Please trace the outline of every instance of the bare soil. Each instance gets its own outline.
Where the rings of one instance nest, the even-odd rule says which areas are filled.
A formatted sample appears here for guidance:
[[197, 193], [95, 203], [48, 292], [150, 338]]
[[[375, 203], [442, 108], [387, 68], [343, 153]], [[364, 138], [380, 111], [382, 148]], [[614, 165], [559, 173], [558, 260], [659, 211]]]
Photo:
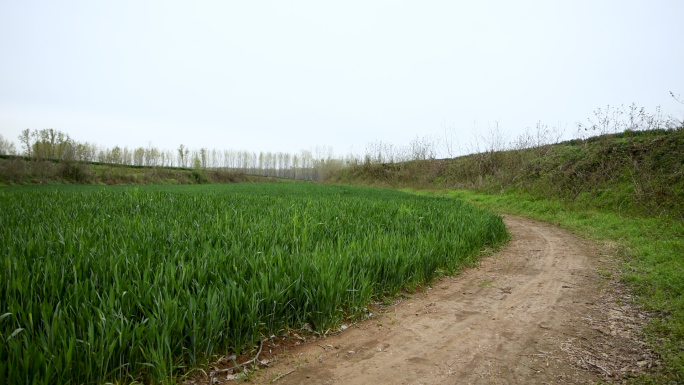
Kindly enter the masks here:
[[619, 382], [630, 376], [658, 364], [657, 359], [646, 347], [638, 332], [648, 316], [631, 303], [630, 295], [615, 279], [598, 273], [612, 271], [610, 258], [598, 251], [595, 245], [553, 225], [511, 216], [504, 218], [512, 237], [508, 245], [482, 261], [479, 267], [467, 269], [457, 276], [439, 279], [431, 286], [398, 300], [392, 305], [378, 307], [370, 319], [349, 326], [337, 334], [318, 338], [296, 336], [265, 340], [259, 357], [260, 369], [247, 374], [232, 373], [229, 362], [209, 370], [211, 377], [187, 379], [188, 383], [228, 383], [241, 378], [253, 383], [306, 384], [525, 384]]

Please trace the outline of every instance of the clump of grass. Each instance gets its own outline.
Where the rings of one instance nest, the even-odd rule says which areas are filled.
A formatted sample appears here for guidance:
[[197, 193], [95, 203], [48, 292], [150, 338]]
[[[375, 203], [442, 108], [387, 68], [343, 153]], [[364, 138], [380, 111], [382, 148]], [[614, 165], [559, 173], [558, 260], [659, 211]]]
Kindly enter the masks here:
[[345, 317], [360, 315], [370, 299], [431, 281], [437, 271], [452, 271], [472, 262], [481, 248], [503, 242], [507, 236], [501, 217], [451, 199], [417, 196], [389, 190], [290, 183], [274, 184], [119, 187], [77, 186], [37, 186], [0, 189], [0, 383], [101, 383], [109, 381], [171, 381], [185, 369], [200, 364], [216, 353], [246, 351], [263, 335], [308, 324], [318, 331], [329, 329]]

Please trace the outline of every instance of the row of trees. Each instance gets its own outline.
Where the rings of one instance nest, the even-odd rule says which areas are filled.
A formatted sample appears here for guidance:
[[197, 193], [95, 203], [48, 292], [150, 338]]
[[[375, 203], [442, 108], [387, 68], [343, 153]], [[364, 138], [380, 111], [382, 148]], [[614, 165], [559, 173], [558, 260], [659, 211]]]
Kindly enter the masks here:
[[312, 150], [303, 150], [294, 154], [282, 152], [254, 152], [237, 150], [223, 150], [203, 148], [191, 149], [182, 144], [174, 151], [158, 149], [150, 144], [146, 147], [131, 148], [117, 146], [109, 148], [86, 142], [77, 142], [64, 132], [52, 129], [31, 130], [26, 128], [19, 136], [20, 150], [18, 151], [14, 143], [0, 136], [0, 155], [20, 155], [37, 160], [50, 160], [64, 162], [80, 162], [84, 163], [95, 162], [102, 164], [156, 167], [175, 167], [199, 169], [218, 169], [242, 172], [248, 174], [297, 179], [320, 180], [330, 171], [347, 165], [347, 159], [335, 156], [331, 147], [317, 147]]
[[[504, 134], [497, 123], [483, 127], [474, 126], [468, 143], [462, 148], [457, 130], [445, 126], [443, 136], [439, 137], [429, 136], [417, 137], [406, 146], [398, 146], [388, 142], [376, 141], [367, 145], [363, 155], [351, 153], [344, 157], [336, 156], [331, 148], [319, 146], [311, 150], [302, 150], [297, 153], [275, 152], [255, 152], [236, 150], [192, 149], [181, 144], [176, 150], [163, 150], [152, 146], [132, 148], [116, 146], [112, 148], [102, 147], [90, 142], [77, 142], [66, 133], [53, 129], [23, 130], [19, 136], [20, 152], [12, 141], [0, 137], [0, 155], [21, 155], [39, 160], [46, 159], [81, 162], [98, 162], [103, 164], [157, 167], [175, 167], [201, 169], [219, 169], [275, 177], [317, 180], [324, 178], [330, 171], [349, 166], [401, 163], [419, 160], [436, 160], [438, 152], [449, 158], [468, 153], [480, 154], [483, 168], [496, 152], [509, 149], [535, 148], [542, 151], [550, 144], [559, 142], [564, 137], [565, 127], [550, 127], [540, 122], [512, 140]], [[628, 106], [610, 107], [596, 110], [594, 116], [585, 123], [578, 123], [576, 137], [582, 139], [592, 136], [631, 130], [636, 131], [680, 126], [682, 122], [662, 114], [659, 107], [651, 114], [633, 104]]]
[[53, 160], [67, 162], [95, 162], [103, 164], [156, 167], [174, 167], [200, 169], [217, 169], [237, 171], [249, 174], [296, 179], [319, 180], [325, 177], [330, 171], [344, 167], [362, 164], [376, 164], [435, 159], [436, 152], [435, 140], [427, 136], [415, 138], [408, 146], [397, 146], [379, 141], [368, 144], [364, 156], [351, 153], [343, 157], [335, 155], [331, 147], [319, 146], [310, 150], [302, 150], [297, 153], [277, 152], [256, 152], [237, 150], [223, 150], [203, 148], [192, 149], [181, 144], [176, 150], [163, 150], [152, 146], [132, 148], [116, 146], [111, 149], [88, 142], [77, 142], [66, 133], [52, 129], [44, 129], [36, 130], [24, 129], [19, 136], [20, 152], [12, 142], [0, 137], [0, 154], [9, 155], [21, 155], [38, 160]]

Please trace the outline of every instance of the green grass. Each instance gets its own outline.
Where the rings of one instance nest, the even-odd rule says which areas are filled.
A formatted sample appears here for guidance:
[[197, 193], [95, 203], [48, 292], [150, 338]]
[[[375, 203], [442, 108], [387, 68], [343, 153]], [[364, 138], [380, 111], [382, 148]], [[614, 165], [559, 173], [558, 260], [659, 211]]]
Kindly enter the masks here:
[[670, 218], [625, 216], [613, 211], [574, 206], [554, 200], [536, 198], [510, 189], [503, 194], [493, 195], [471, 191], [458, 190], [456, 191], [430, 192], [422, 191], [421, 194], [449, 196], [502, 213], [521, 215], [557, 224], [571, 230], [581, 236], [598, 242], [616, 244], [617, 258], [621, 263], [621, 279], [629, 284], [637, 295], [638, 304], [657, 315], [644, 329], [652, 348], [662, 356], [664, 365], [656, 373], [638, 378], [635, 382], [652, 383], [684, 383], [684, 222]]
[[395, 188], [409, 187], [419, 189], [464, 189], [496, 193], [511, 189], [526, 192], [538, 198], [556, 199], [571, 205], [577, 204], [636, 216], [666, 216], [684, 221], [684, 128], [663, 130], [648, 130], [606, 135], [539, 147], [518, 150], [496, 151], [467, 155], [452, 159], [432, 160], [377, 164], [363, 164], [338, 170], [328, 175], [327, 182], [334, 183], [381, 186]]
[[500, 216], [450, 198], [416, 196], [396, 191], [356, 187], [322, 186], [306, 183], [179, 186], [33, 186], [0, 188], [0, 383], [89, 384], [108, 382], [172, 382], [183, 372], [200, 365], [216, 354], [248, 350], [263, 336], [308, 324], [321, 333], [346, 318], [361, 314], [369, 300], [432, 281], [438, 271], [452, 272], [474, 262], [480, 249], [501, 243], [508, 237]]

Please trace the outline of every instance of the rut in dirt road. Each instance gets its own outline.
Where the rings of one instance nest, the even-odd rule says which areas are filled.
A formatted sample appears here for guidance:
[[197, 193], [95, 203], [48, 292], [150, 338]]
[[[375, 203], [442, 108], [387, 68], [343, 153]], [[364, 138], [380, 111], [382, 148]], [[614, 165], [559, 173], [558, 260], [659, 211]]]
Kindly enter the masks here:
[[[458, 276], [440, 279], [424, 293], [417, 293], [378, 317], [358, 324], [339, 334], [296, 347], [261, 372], [253, 382], [285, 384], [467, 384], [592, 383], [600, 378], [606, 379], [617, 378], [600, 358], [616, 354], [639, 354], [644, 346], [633, 340], [633, 335], [610, 335], [586, 321], [597, 317], [596, 303], [600, 302], [599, 279], [596, 273], [598, 255], [591, 244], [555, 226], [522, 218], [506, 217], [505, 221], [512, 236], [510, 243], [494, 255], [484, 259], [478, 268], [468, 269]], [[629, 372], [632, 367], [628, 365], [622, 372]]]

